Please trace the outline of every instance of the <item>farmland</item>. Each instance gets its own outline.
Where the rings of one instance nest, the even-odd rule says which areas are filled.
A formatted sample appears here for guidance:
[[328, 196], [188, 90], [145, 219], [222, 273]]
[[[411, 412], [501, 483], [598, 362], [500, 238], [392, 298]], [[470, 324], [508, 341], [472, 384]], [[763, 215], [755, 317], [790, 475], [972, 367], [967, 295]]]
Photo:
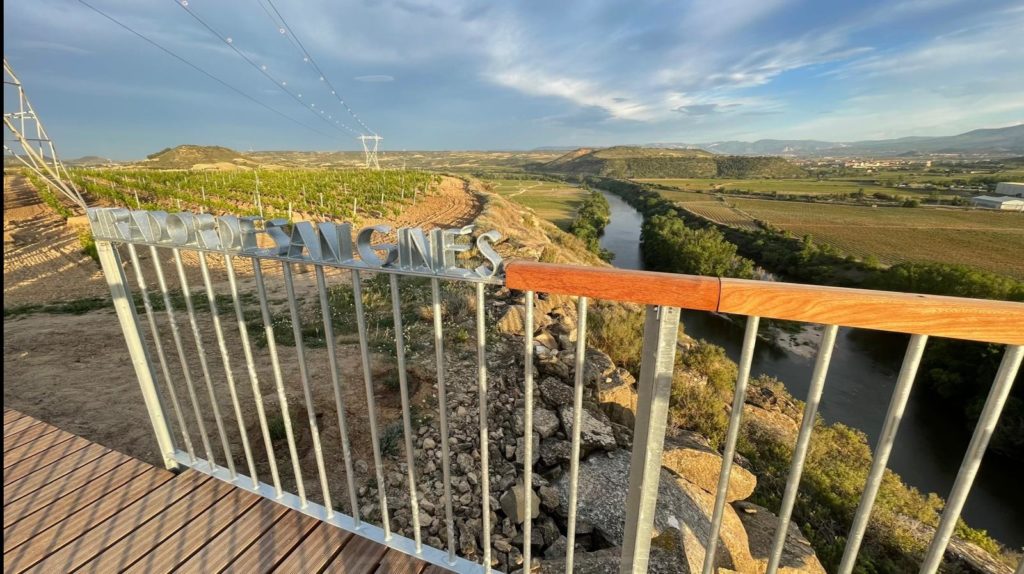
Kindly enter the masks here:
[[524, 179], [496, 179], [487, 181], [493, 191], [519, 204], [534, 210], [538, 216], [553, 223], [566, 231], [586, 193], [584, 190], [564, 183], [540, 180]]
[[[708, 178], [672, 179], [640, 179], [635, 181], [673, 187], [686, 191], [709, 191], [740, 192], [749, 194], [823, 196], [832, 196], [852, 194], [860, 192], [869, 195], [876, 193], [896, 194], [921, 198], [933, 196], [929, 192], [922, 190], [886, 187], [875, 183], [869, 176], [863, 180], [849, 179], [734, 179]], [[939, 193], [938, 197], [947, 197]]]
[[992, 272], [1024, 279], [1024, 215], [1017, 213], [1004, 213], [978, 210], [883, 208], [747, 199], [735, 199], [728, 202], [742, 211], [735, 216], [742, 219], [743, 214], [799, 236], [810, 235], [815, 242], [830, 245], [844, 253], [863, 258], [873, 257], [885, 265], [907, 261], [961, 264]]
[[106, 169], [78, 169], [71, 172], [75, 184], [91, 197], [106, 203], [134, 208], [172, 210], [193, 209], [217, 213], [258, 214], [268, 218], [301, 216], [322, 219], [355, 219], [361, 214], [395, 215], [411, 204], [434, 192], [441, 177], [417, 171], [313, 170], [298, 169], [257, 171], [248, 170], [208, 173], [192, 171], [169, 171]]

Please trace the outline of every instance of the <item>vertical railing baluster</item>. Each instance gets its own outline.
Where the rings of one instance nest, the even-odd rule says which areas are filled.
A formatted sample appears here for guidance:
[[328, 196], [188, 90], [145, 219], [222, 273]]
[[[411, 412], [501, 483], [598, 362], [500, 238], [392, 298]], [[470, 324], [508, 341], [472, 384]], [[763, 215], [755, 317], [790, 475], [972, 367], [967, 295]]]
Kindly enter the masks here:
[[206, 358], [205, 350], [197, 320], [185, 270], [179, 249], [172, 248], [181, 288], [201, 367], [207, 388], [219, 435], [225, 455], [231, 481], [236, 479], [236, 471], [232, 453], [216, 398], [208, 364]]
[[779, 517], [766, 574], [774, 574], [778, 569], [787, 535], [789, 522], [791, 517], [817, 413], [838, 330], [837, 325], [828, 325], [825, 329], [819, 349], [806, 400], [800, 429], [794, 450], [784, 494], [779, 513]]
[[267, 420], [251, 345], [242, 307], [233, 260], [233, 256], [225, 253], [224, 261], [235, 312], [249, 379], [253, 395], [261, 432], [276, 495], [280, 497], [283, 493], [275, 454]]
[[526, 510], [523, 525], [523, 567], [525, 572], [529, 572], [531, 567], [532, 549], [533, 454], [533, 405], [534, 401], [533, 388], [533, 382], [534, 299], [534, 291], [526, 291], [524, 295], [524, 411], [524, 460], [523, 464], [524, 506]]
[[156, 247], [150, 246], [150, 252], [169, 323], [179, 359], [185, 384], [192, 406], [202, 444], [211, 470], [215, 462], [205, 423], [202, 416], [197, 395], [195, 389], [185, 351], [166, 280]]
[[173, 410], [182, 435], [183, 440], [191, 464], [195, 463], [195, 455], [193, 445], [187, 429], [173, 380], [170, 373], [155, 317], [155, 312], [150, 299], [146, 282], [141, 267], [140, 261], [134, 244], [128, 242], [127, 246], [131, 262], [142, 299], [155, 349], [168, 392], [170, 397]]
[[444, 488], [445, 520], [447, 539], [448, 561], [454, 564], [456, 557], [454, 534], [454, 519], [451, 486], [450, 455], [447, 396], [444, 356], [440, 290], [439, 279], [431, 278], [434, 342], [437, 367], [437, 379], [439, 422], [441, 437], [442, 469]]
[[368, 411], [368, 418], [374, 462], [382, 525], [385, 535], [385, 540], [391, 540], [392, 536], [389, 519], [382, 457], [380, 447], [377, 423], [377, 412], [373, 386], [365, 311], [362, 296], [361, 278], [359, 271], [353, 269], [351, 275], [362, 365]]
[[328, 519], [332, 518], [334, 513], [332, 504], [316, 415], [315, 405], [311, 390], [302, 332], [301, 318], [296, 297], [292, 272], [290, 263], [286, 261], [281, 261], [283, 280], [289, 305], [300, 378], [302, 384], [312, 442], [326, 514]]
[[478, 365], [479, 421], [481, 471], [482, 526], [483, 566], [487, 572], [491, 567], [491, 524], [490, 517], [491, 511], [489, 473], [489, 439], [487, 397], [486, 333], [485, 316], [485, 286], [479, 282], [476, 287], [476, 325]]
[[327, 343], [328, 359], [334, 395], [341, 441], [343, 460], [345, 467], [353, 521], [357, 528], [360, 524], [358, 504], [358, 498], [355, 483], [354, 470], [348, 431], [346, 407], [340, 381], [340, 370], [337, 359], [337, 353], [331, 308], [326, 285], [326, 279], [322, 265], [316, 265], [315, 270], [324, 327], [324, 335]]
[[98, 241], [96, 245], [99, 258], [119, 322], [123, 332], [133, 367], [135, 371], [160, 452], [167, 469], [175, 469], [179, 467], [175, 457], [175, 447], [171, 431], [159, 393], [156, 387], [154, 369], [140, 332], [138, 319], [119, 254], [110, 242]]
[[[573, 407], [568, 503], [567, 529], [566, 572], [573, 572], [578, 496], [578, 482], [582, 419], [583, 411], [583, 379], [585, 362], [586, 340], [586, 326], [588, 299], [580, 295], [577, 301], [577, 338], [575, 362], [574, 400]], [[531, 508], [527, 508], [528, 514]]]
[[741, 418], [757, 335], [759, 316], [748, 316], [743, 342], [735, 392], [727, 432], [722, 465], [719, 478], [708, 543], [702, 571], [705, 574], [713, 574], [719, 535], [724, 514], [724, 506], [729, 483], [729, 477], [735, 453]]
[[1024, 357], [1024, 346], [1018, 345], [1012, 346], [1008, 345], [1005, 349], [998, 371], [981, 413], [950, 494], [947, 500], [941, 519], [920, 570], [921, 574], [933, 574], [939, 566], [979, 468], [983, 456]]
[[861, 499], [851, 527], [842, 559], [838, 570], [839, 574], [850, 574], [855, 564], [857, 555], [866, 530], [871, 513], [903, 415], [928, 337], [924, 335], [913, 335], [910, 339], [896, 384], [892, 394], [882, 429], [876, 446], [872, 463]]
[[624, 537], [619, 571], [625, 574], [647, 573], [662, 464], [662, 455], [667, 424], [679, 329], [680, 308], [648, 305], [645, 312], [640, 374], [637, 391], [637, 407], [628, 483]]
[[224, 336], [210, 274], [205, 252], [197, 251], [201, 274], [212, 319], [216, 337], [221, 356], [230, 397], [242, 443], [243, 451], [250, 474], [253, 489], [258, 488], [259, 484], [255, 463], [251, 450], [239, 402], [228, 350]]
[[[253, 256], [252, 262], [255, 279], [268, 351], [270, 356], [275, 385], [282, 416], [293, 473], [296, 481], [296, 488], [300, 503], [304, 509], [307, 505], [307, 500], [302, 472], [300, 467], [293, 427], [278, 354], [273, 324], [273, 318], [270, 312], [266, 286], [260, 260]], [[282, 497], [282, 493], [278, 493], [278, 498]]]
[[389, 282], [392, 305], [400, 395], [407, 467], [407, 478], [409, 489], [411, 519], [414, 532], [414, 539], [417, 554], [422, 552], [421, 531], [420, 526], [418, 492], [416, 478], [415, 455], [413, 448], [413, 434], [405, 358], [405, 348], [398, 276], [394, 274], [389, 274]]

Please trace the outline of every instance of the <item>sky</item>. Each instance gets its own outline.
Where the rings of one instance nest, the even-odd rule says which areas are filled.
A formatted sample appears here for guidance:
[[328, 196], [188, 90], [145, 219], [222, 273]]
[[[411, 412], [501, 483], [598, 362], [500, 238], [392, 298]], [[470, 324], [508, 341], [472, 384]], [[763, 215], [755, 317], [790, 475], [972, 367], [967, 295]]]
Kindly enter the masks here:
[[[834, 141], [956, 134], [978, 128], [1024, 123], [1024, 2], [979, 0], [905, 0], [838, 2], [784, 0], [566, 1], [280, 0], [15, 0], [4, 2], [4, 53], [64, 158], [94, 155], [131, 160], [179, 144], [223, 145], [241, 150], [359, 150], [356, 133], [380, 134], [382, 150], [509, 150], [551, 146], [577, 146], [763, 139], [816, 139]], [[206, 76], [88, 8], [85, 1], [205, 71]], [[11, 104], [11, 92], [5, 85], [5, 112]]]

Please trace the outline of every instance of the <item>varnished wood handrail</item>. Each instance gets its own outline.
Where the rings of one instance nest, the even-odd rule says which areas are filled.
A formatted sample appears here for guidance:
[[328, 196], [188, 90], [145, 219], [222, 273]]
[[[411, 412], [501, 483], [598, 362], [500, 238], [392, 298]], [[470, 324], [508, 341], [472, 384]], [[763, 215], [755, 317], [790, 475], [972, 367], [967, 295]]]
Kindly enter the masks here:
[[689, 309], [813, 323], [834, 324], [850, 327], [1013, 345], [1024, 345], [1024, 304], [1011, 302], [759, 281], [553, 264], [514, 260], [506, 265], [506, 286], [513, 289], [586, 296], [594, 298], [657, 305], [665, 305]]

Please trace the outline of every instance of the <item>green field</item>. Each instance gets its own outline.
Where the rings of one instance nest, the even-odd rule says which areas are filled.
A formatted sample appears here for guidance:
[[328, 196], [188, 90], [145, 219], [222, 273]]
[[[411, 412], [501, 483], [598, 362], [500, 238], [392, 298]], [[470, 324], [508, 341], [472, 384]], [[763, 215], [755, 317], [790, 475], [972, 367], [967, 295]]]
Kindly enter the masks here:
[[834, 246], [844, 253], [863, 258], [873, 256], [883, 263], [892, 264], [906, 261], [962, 264], [1024, 280], [1024, 214], [992, 211], [932, 208], [867, 207], [749, 199], [733, 199], [728, 202], [736, 208], [736, 217], [761, 220], [798, 236], [810, 235], [815, 242]]
[[[693, 178], [691, 179], [637, 179], [638, 182], [664, 185], [674, 187], [686, 191], [719, 191], [761, 194], [804, 195], [829, 195], [852, 194], [859, 191], [869, 195], [878, 192], [893, 195], [921, 197], [932, 197], [933, 193], [923, 190], [885, 187], [874, 183], [868, 178], [863, 180], [847, 179], [741, 179]], [[672, 192], [661, 191], [662, 195], [668, 199], [677, 200], [665, 194]], [[938, 193], [933, 196], [939, 198], [950, 196]]]
[[493, 191], [519, 204], [534, 210], [538, 216], [553, 223], [562, 229], [567, 231], [579, 206], [587, 192], [582, 189], [558, 182], [524, 179], [496, 179], [487, 181]]

